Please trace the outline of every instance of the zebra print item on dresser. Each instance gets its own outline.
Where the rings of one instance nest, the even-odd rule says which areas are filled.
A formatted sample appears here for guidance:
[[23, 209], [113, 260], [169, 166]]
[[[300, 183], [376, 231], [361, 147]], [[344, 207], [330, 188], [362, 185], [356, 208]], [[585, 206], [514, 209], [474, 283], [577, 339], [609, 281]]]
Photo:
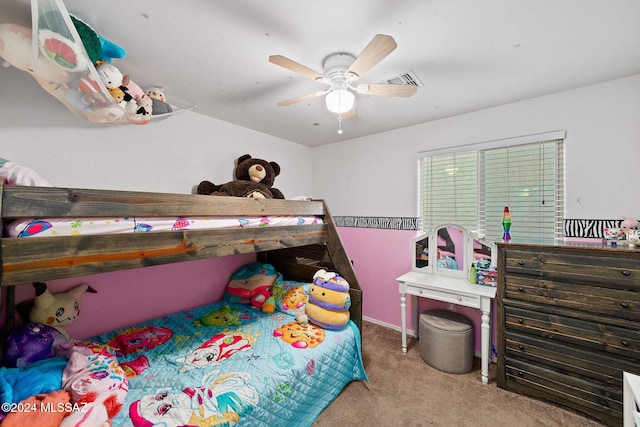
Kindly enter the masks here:
[[370, 217], [348, 216], [334, 216], [334, 221], [337, 227], [343, 227], [368, 228], [402, 230], [419, 230], [419, 223], [417, 217]]
[[623, 220], [609, 220], [587, 219], [564, 219], [564, 237], [593, 238], [604, 238], [603, 228], [611, 228], [620, 227]]

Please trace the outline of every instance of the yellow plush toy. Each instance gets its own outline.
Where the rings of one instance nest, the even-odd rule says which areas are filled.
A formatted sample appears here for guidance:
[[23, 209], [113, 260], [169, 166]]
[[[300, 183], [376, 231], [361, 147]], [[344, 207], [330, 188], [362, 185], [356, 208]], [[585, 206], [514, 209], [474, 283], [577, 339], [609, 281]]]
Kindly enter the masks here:
[[53, 294], [47, 289], [47, 285], [41, 282], [32, 283], [37, 292], [29, 315], [31, 323], [42, 323], [54, 327], [68, 338], [70, 338], [64, 327], [74, 322], [79, 313], [80, 309], [79, 304], [80, 298], [86, 291], [95, 292], [88, 284], [84, 283], [77, 286], [66, 292]]
[[326, 329], [337, 330], [344, 328], [350, 319], [349, 310], [351, 304], [349, 290], [349, 284], [344, 278], [332, 272], [328, 272], [324, 270], [319, 270], [314, 275], [314, 280], [309, 290], [309, 300], [306, 305], [306, 314], [309, 320], [315, 324]]

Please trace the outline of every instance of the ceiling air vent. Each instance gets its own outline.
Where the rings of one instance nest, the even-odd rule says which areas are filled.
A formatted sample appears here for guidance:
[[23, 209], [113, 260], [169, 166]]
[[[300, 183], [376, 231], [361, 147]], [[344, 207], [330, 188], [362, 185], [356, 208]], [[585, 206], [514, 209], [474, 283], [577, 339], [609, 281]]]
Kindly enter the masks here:
[[384, 80], [383, 82], [387, 84], [392, 84], [411, 85], [419, 87], [424, 87], [424, 84], [420, 80], [413, 70], [409, 70], [408, 72], [402, 73], [390, 78]]

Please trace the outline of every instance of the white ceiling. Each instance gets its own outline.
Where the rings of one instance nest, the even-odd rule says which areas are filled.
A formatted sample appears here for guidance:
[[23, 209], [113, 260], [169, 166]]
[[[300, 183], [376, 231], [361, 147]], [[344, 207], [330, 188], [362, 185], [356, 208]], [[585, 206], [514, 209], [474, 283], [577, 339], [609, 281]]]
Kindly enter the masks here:
[[[376, 133], [640, 73], [640, 0], [627, 0], [307, 0], [65, 0], [68, 11], [91, 25], [99, 34], [125, 48], [128, 56], [113, 63], [144, 88], [154, 85], [164, 86], [169, 102], [173, 97], [194, 104], [198, 113], [312, 147]], [[268, 62], [269, 55], [280, 54], [321, 73], [323, 59], [333, 52], [346, 52], [357, 56], [377, 33], [393, 35], [399, 47], [357, 82], [377, 83], [412, 70], [424, 84], [411, 99], [357, 95], [357, 115], [343, 122], [344, 134], [337, 134], [337, 117], [328, 112], [321, 97], [281, 108], [275, 103], [321, 90], [326, 86]], [[0, 0], [0, 21], [30, 25], [30, 0]], [[0, 80], [12, 71], [0, 67]], [[78, 119], [69, 114], [70, 123]]]

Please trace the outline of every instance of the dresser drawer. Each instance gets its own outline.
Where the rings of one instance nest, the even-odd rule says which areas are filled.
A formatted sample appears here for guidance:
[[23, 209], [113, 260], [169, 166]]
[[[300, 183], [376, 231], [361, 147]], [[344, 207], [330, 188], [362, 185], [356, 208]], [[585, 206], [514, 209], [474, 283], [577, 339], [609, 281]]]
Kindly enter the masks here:
[[532, 246], [525, 248], [502, 248], [505, 265], [505, 273], [510, 273], [534, 276], [544, 278], [569, 280], [580, 283], [597, 283], [601, 286], [622, 289], [630, 289], [640, 293], [640, 250], [601, 250], [592, 254], [588, 251], [567, 247], [559, 247], [552, 250]]
[[617, 390], [622, 390], [622, 371], [640, 373], [640, 367], [637, 363], [620, 359], [604, 353], [590, 351], [567, 345], [547, 339], [509, 331], [506, 334], [506, 347], [505, 354], [508, 359], [527, 361], [532, 364], [540, 366], [546, 366], [550, 369], [583, 379], [605, 387], [611, 387]]
[[560, 307], [632, 321], [640, 321], [640, 292], [567, 282], [559, 282], [552, 280], [541, 279], [512, 274], [506, 274], [504, 280], [504, 298], [515, 300], [527, 301], [536, 304], [543, 304], [556, 307]]
[[574, 345], [586, 350], [600, 351], [631, 359], [640, 359], [640, 324], [629, 322], [629, 329], [604, 323], [606, 319], [598, 322], [538, 311], [532, 311], [506, 305], [504, 309], [504, 325], [506, 334], [510, 331], [541, 337], [565, 344]]
[[532, 364], [507, 358], [505, 362], [506, 388], [510, 390], [573, 408], [600, 420], [610, 425], [620, 425], [622, 410], [622, 395], [621, 391], [598, 385]]
[[427, 298], [432, 298], [437, 300], [471, 307], [480, 308], [480, 296], [476, 295], [468, 295], [447, 291], [440, 291], [436, 289], [428, 289], [407, 284], [406, 293], [409, 294]]

